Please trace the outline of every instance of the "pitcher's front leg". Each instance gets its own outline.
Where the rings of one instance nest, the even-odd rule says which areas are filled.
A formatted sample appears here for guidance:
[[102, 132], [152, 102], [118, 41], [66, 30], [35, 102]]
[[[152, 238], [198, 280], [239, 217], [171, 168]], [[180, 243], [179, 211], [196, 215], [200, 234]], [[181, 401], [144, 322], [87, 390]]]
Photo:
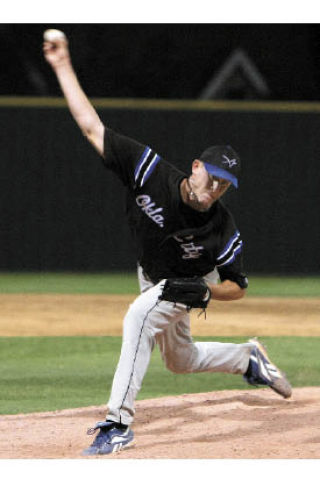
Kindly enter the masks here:
[[161, 293], [163, 282], [161, 282], [140, 295], [130, 306], [124, 320], [123, 331], [123, 339], [120, 357], [114, 378], [110, 398], [108, 404], [108, 410], [107, 419], [125, 424], [129, 424], [133, 421], [134, 413], [134, 402], [137, 394], [141, 387], [143, 379], [148, 367], [152, 351], [155, 344], [155, 336], [165, 330], [172, 322], [179, 321], [182, 314], [185, 314], [185, 306], [181, 305], [176, 306], [172, 303], [165, 301], [159, 301], [159, 297]]

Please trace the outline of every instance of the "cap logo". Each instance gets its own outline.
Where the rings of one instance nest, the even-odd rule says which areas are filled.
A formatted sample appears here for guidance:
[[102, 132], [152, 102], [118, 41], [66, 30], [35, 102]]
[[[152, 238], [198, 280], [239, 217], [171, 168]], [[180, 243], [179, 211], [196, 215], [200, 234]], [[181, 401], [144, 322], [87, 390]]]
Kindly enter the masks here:
[[226, 160], [221, 163], [225, 163], [229, 165], [227, 166], [230, 168], [232, 168], [232, 167], [237, 165], [237, 161], [234, 157], [234, 159], [230, 159], [225, 155], [223, 153], [222, 157]]

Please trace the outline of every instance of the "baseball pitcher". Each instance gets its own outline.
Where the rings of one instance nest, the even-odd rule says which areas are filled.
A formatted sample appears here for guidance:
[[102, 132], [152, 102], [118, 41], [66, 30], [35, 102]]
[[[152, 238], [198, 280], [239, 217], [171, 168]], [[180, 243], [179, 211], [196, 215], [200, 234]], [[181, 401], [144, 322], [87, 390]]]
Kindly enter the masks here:
[[60, 31], [58, 35], [45, 36], [44, 55], [57, 77], [73, 118], [103, 160], [107, 173], [117, 175], [126, 188], [126, 209], [128, 220], [138, 248], [138, 274], [141, 293], [130, 306], [124, 319], [122, 348], [114, 378], [105, 421], [97, 423], [88, 433], [98, 432], [92, 444], [83, 453], [87, 455], [108, 454], [131, 446], [134, 436], [131, 426], [134, 419], [134, 402], [147, 370], [152, 351], [157, 343], [166, 367], [175, 373], [218, 372], [242, 374], [250, 385], [266, 385], [285, 398], [291, 396], [291, 387], [285, 376], [269, 359], [261, 343], [256, 338], [242, 344], [210, 342], [193, 342], [190, 332], [189, 313], [191, 308], [205, 309], [210, 301], [227, 301], [243, 299], [248, 283], [242, 264], [243, 241], [231, 214], [221, 201], [221, 197], [231, 187], [237, 188], [240, 171], [240, 157], [230, 145], [210, 146], [198, 158], [193, 160], [190, 173], [186, 174], [165, 160], [152, 146], [146, 145], [118, 133], [102, 122], [82, 89], [72, 66], [66, 37]]

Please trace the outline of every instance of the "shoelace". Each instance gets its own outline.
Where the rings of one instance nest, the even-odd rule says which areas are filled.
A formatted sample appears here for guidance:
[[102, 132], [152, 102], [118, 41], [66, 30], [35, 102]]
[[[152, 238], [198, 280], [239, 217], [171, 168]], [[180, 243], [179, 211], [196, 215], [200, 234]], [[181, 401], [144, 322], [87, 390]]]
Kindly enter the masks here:
[[89, 435], [93, 435], [97, 429], [101, 429], [104, 428], [105, 430], [106, 431], [112, 429], [115, 425], [116, 424], [110, 421], [106, 421], [104, 422], [98, 422], [93, 428], [89, 428], [87, 431], [88, 436]]

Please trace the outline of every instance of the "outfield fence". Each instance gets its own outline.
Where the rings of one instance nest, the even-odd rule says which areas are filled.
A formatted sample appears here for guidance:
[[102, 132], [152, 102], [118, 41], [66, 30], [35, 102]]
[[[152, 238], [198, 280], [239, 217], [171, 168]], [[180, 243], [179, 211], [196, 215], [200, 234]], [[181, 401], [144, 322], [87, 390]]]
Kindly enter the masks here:
[[[319, 171], [320, 141], [320, 103], [186, 101], [92, 99], [103, 121], [112, 128], [151, 146], [162, 156], [188, 173], [192, 159], [197, 158], [203, 149], [212, 144], [230, 144], [239, 152], [243, 162], [243, 171], [239, 191], [227, 193], [225, 202], [233, 211], [245, 245], [245, 263], [248, 273], [317, 274], [320, 269], [320, 222], [318, 210], [320, 202]], [[53, 98], [4, 98], [0, 99], [1, 148], [0, 177], [1, 203], [0, 270], [9, 271], [25, 270], [44, 271], [94, 271], [131, 270], [135, 268], [135, 255], [124, 212], [125, 207], [124, 190], [118, 179], [104, 168], [101, 160], [85, 139], [71, 117], [64, 100]]]

